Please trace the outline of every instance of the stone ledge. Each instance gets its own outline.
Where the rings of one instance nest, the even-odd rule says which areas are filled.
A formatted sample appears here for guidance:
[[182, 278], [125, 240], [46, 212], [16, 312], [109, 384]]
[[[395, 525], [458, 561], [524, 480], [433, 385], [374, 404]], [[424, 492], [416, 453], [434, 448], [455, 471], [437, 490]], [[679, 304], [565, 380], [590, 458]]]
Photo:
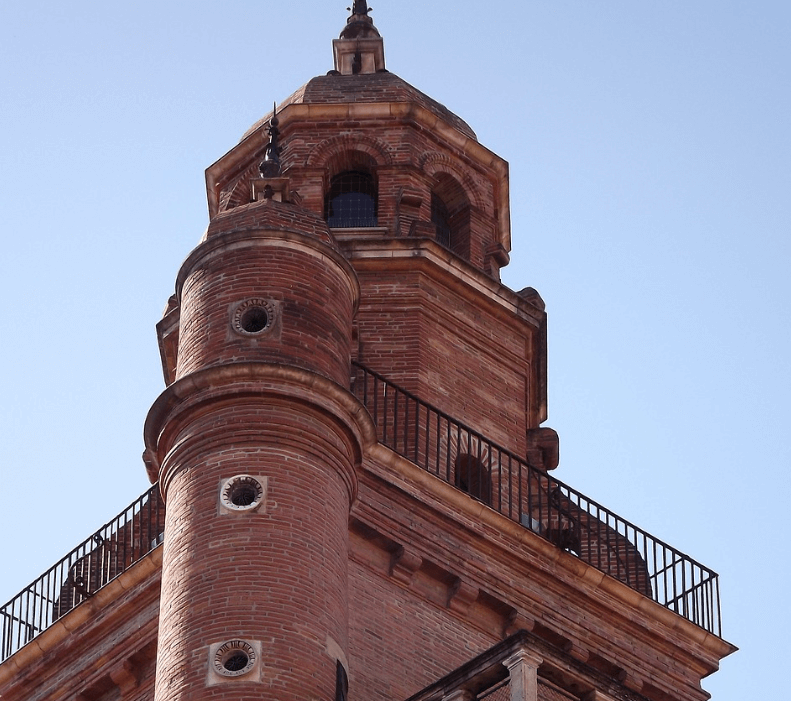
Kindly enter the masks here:
[[162, 564], [162, 547], [158, 546], [126, 571], [97, 592], [94, 596], [80, 604], [66, 614], [0, 665], [0, 689], [33, 664], [41, 660], [67, 638], [73, 635], [83, 626], [93, 620], [102, 612], [112, 606], [117, 599], [161, 570]]

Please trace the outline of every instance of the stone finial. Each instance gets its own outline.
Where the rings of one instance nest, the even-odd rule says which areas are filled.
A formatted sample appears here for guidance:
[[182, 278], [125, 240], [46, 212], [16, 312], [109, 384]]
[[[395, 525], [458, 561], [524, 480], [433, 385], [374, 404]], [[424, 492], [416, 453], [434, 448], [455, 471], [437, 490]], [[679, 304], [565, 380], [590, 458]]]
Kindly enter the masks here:
[[347, 20], [346, 25], [340, 35], [340, 39], [362, 39], [379, 38], [380, 36], [378, 31], [374, 25], [372, 19], [368, 14], [373, 10], [368, 7], [366, 0], [356, 0], [351, 8], [347, 8], [352, 14]]
[[369, 15], [371, 9], [365, 0], [355, 0], [352, 8], [347, 8], [352, 13], [338, 39], [333, 42], [335, 67], [331, 74], [336, 75], [350, 75], [371, 74], [385, 70], [383, 40]]

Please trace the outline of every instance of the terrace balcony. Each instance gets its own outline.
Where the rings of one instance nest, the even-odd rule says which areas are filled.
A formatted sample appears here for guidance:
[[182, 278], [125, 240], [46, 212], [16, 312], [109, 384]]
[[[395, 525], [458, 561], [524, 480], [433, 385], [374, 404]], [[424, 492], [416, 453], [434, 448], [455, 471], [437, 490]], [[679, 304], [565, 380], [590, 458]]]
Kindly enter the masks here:
[[[427, 472], [462, 491], [554, 545], [720, 638], [721, 628], [718, 574], [543, 471], [362, 365], [354, 363], [350, 389], [368, 411], [376, 427], [380, 443]], [[65, 615], [162, 544], [165, 512], [157, 484], [0, 608], [0, 664]]]

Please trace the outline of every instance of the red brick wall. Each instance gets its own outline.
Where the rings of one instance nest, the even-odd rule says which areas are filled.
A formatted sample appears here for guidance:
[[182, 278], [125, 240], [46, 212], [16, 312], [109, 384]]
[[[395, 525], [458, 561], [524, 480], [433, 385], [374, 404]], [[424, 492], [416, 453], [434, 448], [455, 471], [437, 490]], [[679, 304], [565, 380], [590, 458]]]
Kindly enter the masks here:
[[[378, 182], [378, 225], [387, 228], [389, 236], [409, 236], [414, 222], [425, 222], [431, 232], [431, 190], [440, 178], [453, 178], [465, 194], [469, 207], [469, 239], [464, 256], [478, 269], [490, 274], [484, 253], [496, 240], [495, 184], [497, 177], [493, 170], [487, 170], [433, 131], [424, 130], [413, 123], [392, 119], [385, 129], [380, 121], [364, 120], [337, 121], [293, 122], [284, 127], [281, 139], [283, 146], [283, 175], [290, 179], [290, 187], [301, 206], [320, 217], [324, 216], [324, 197], [330, 178], [346, 164], [350, 170], [365, 166]], [[250, 202], [250, 180], [258, 175], [252, 166], [228, 181], [220, 198], [229, 208]], [[403, 191], [409, 191], [419, 202], [419, 208], [405, 207], [401, 204]], [[252, 159], [256, 165], [262, 157], [265, 144], [262, 140], [262, 151]]]
[[359, 339], [358, 358], [361, 362], [502, 446], [519, 454], [524, 454], [526, 429], [537, 425], [536, 408], [528, 406], [528, 387], [531, 375], [529, 326], [514, 322], [506, 323], [458, 295], [425, 273], [384, 269], [378, 271], [364, 270], [358, 272], [362, 290], [361, 303], [356, 319]]
[[[348, 388], [352, 322], [358, 291], [355, 274], [338, 250], [323, 220], [286, 203], [264, 201], [241, 207], [213, 219], [206, 238], [185, 262], [176, 284], [181, 306], [176, 391], [170, 414], [163, 413], [152, 450], [157, 456], [167, 507], [156, 697], [160, 701], [265, 697], [288, 701], [326, 697], [334, 691], [337, 658], [345, 658], [348, 647], [347, 593], [348, 521], [356, 450], [339, 422], [310, 404], [310, 390], [301, 386], [298, 399], [276, 379], [260, 383], [243, 375], [235, 381], [208, 380], [203, 384], [177, 381], [203, 369], [245, 363], [261, 363], [310, 370]], [[238, 639], [262, 644], [258, 678], [207, 684], [210, 646]], [[228, 478], [247, 473], [269, 483], [264, 505], [255, 512], [228, 513], [219, 506], [220, 485]], [[239, 333], [233, 324], [234, 309], [251, 298], [267, 307], [271, 324], [264, 332], [253, 335]]]
[[[174, 473], [168, 487], [157, 685], [157, 698], [172, 701], [218, 698], [247, 699], [266, 690], [270, 698], [292, 701], [309, 697], [323, 698], [334, 688], [335, 660], [326, 652], [328, 635], [345, 651], [347, 647], [347, 554], [349, 489], [341, 474], [350, 470], [350, 449], [322, 414], [273, 397], [240, 399], [214, 405], [212, 410], [195, 416], [172, 441], [175, 448], [168, 456], [164, 470]], [[208, 645], [238, 638], [262, 642], [263, 683], [233, 683], [207, 688]], [[223, 515], [217, 508], [220, 482], [239, 473], [268, 477], [268, 492], [263, 511]]]
[[421, 311], [419, 307], [420, 282], [417, 276], [381, 270], [376, 272], [358, 272], [362, 290], [361, 303], [356, 319], [358, 334], [357, 360], [412, 392], [418, 393], [421, 356]]
[[353, 701], [399, 701], [422, 689], [497, 642], [495, 638], [474, 628], [445, 609], [431, 604], [360, 564], [350, 562], [350, 664], [351, 668], [350, 697]]

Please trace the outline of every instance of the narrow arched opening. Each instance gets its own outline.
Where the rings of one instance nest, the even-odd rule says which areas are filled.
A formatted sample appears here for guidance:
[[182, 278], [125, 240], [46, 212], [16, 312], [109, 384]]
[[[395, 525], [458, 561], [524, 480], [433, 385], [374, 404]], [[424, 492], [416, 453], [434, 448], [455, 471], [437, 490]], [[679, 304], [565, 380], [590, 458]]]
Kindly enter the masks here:
[[446, 204], [436, 192], [432, 192], [431, 199], [431, 220], [436, 232], [436, 241], [447, 248], [451, 247], [452, 232], [450, 220], [450, 212]]
[[435, 230], [435, 237], [437, 242], [466, 260], [470, 260], [470, 206], [467, 194], [461, 184], [449, 174], [439, 174], [432, 185], [431, 198], [431, 220]]
[[489, 468], [479, 459], [475, 456], [470, 454], [459, 454], [454, 463], [455, 470], [455, 485], [463, 491], [487, 504], [491, 504], [491, 482]]

